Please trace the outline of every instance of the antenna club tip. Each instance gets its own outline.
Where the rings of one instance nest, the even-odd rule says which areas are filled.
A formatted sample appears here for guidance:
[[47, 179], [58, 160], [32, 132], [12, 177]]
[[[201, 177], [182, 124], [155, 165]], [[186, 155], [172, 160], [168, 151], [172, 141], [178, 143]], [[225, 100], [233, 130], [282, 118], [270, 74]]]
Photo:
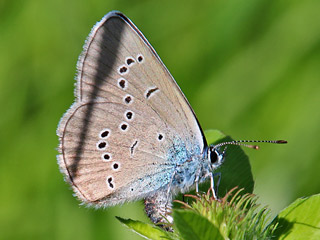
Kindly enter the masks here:
[[255, 146], [254, 144], [253, 149], [258, 150], [260, 149], [260, 147], [256, 145]]
[[286, 144], [288, 142], [285, 140], [277, 140], [276, 143], [281, 144]]

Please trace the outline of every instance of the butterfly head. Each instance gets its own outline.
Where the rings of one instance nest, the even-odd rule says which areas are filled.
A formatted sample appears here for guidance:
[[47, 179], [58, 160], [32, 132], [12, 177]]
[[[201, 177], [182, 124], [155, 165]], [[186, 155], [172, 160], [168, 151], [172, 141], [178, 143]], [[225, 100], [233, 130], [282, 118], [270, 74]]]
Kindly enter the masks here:
[[221, 152], [220, 148], [214, 145], [212, 145], [208, 147], [207, 152], [208, 160], [212, 169], [213, 170], [221, 166], [224, 161], [225, 156], [225, 152], [226, 148]]

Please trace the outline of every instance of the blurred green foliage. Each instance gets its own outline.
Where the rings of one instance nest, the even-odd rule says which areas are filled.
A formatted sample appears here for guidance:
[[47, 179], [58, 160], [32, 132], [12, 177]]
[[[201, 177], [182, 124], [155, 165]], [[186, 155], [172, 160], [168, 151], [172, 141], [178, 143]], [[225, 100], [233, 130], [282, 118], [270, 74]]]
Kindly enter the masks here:
[[59, 172], [55, 157], [58, 141], [55, 132], [59, 119], [73, 101], [74, 80], [76, 61], [91, 27], [108, 12], [115, 9], [122, 11], [139, 27], [154, 47], [184, 92], [196, 112], [203, 129], [218, 129], [235, 139], [286, 139], [290, 143], [286, 145], [263, 145], [259, 151], [245, 149], [249, 156], [255, 181], [255, 193], [259, 195], [261, 202], [270, 206], [274, 214], [299, 197], [319, 193], [320, 151], [318, 145], [320, 129], [320, 1], [264, 0], [230, 0], [182, 1], [92, 0], [49, 1], [33, 0], [1, 0], [0, 6], [0, 100], [2, 111], [0, 119], [0, 184], [1, 188], [0, 207], [0, 239], [135, 239], [135, 235], [122, 227], [114, 216], [145, 220], [141, 202], [119, 206], [104, 210], [94, 210], [80, 206]]

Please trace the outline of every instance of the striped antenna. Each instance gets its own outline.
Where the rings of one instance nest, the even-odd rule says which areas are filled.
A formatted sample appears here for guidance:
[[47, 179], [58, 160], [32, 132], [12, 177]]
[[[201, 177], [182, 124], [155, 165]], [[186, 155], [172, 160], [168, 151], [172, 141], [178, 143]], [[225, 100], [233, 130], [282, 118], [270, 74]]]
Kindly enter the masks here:
[[255, 145], [247, 144], [244, 143], [268, 143], [281, 144], [285, 144], [288, 142], [284, 140], [235, 140], [237, 141], [233, 141], [220, 143], [214, 146], [214, 148], [217, 148], [226, 145], [236, 145], [243, 146], [254, 149], [259, 149], [259, 146]]

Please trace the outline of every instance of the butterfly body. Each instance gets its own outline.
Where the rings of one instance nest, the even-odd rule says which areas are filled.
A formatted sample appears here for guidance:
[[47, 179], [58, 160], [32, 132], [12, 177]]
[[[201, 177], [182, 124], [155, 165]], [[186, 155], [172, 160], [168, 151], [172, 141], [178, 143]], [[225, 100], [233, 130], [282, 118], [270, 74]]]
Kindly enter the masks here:
[[[175, 193], [184, 192], [205, 179], [212, 176], [212, 171], [222, 164], [223, 155], [216, 149], [208, 147], [200, 126], [191, 107], [171, 75], [147, 40], [132, 22], [122, 14], [118, 12], [110, 12], [98, 23], [93, 28], [86, 42], [83, 52], [78, 61], [78, 72], [76, 88], [76, 101], [61, 119], [57, 132], [60, 140], [58, 162], [61, 170], [72, 187], [78, 198], [86, 204], [98, 207], [105, 207], [145, 198], [147, 212], [153, 222], [162, 222], [167, 214], [167, 209]], [[212, 162], [211, 153], [215, 153], [218, 161]]]

